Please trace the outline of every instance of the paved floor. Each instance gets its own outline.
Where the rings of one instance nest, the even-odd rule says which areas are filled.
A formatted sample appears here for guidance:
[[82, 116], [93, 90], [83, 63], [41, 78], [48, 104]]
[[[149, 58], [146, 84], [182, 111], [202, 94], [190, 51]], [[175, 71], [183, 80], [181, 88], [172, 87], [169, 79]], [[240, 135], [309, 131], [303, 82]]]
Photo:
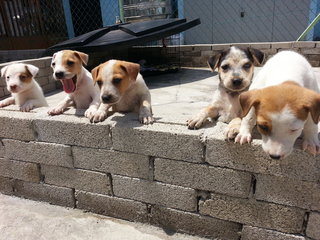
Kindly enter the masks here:
[[134, 223], [102, 216], [90, 213], [86, 213], [80, 210], [66, 208], [14, 197], [4, 195], [0, 194], [0, 240], [200, 240], [204, 238], [190, 236], [182, 234], [167, 235], [162, 229], [148, 225], [139, 223]]

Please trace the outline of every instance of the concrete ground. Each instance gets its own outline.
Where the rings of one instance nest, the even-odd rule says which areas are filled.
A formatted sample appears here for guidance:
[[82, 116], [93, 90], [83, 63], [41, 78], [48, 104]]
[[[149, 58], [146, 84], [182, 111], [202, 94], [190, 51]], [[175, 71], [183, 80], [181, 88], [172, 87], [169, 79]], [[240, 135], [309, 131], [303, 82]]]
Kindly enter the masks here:
[[80, 210], [61, 207], [19, 198], [0, 194], [0, 240], [91, 240], [180, 240], [200, 240], [204, 238], [195, 237], [177, 233], [170, 236], [165, 233], [162, 229], [149, 225], [138, 223], [134, 223], [90, 213], [86, 213]]

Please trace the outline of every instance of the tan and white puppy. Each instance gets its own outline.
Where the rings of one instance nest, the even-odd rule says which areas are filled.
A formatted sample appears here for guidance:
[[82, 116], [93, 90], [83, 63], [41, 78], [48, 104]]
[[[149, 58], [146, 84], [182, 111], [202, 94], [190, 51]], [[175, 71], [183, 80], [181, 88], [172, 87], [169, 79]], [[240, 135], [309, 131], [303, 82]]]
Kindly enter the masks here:
[[293, 51], [283, 51], [272, 57], [264, 66], [258, 74], [251, 86], [249, 91], [240, 95], [240, 103], [242, 107], [244, 117], [241, 124], [240, 131], [235, 140], [241, 144], [247, 143], [251, 142], [252, 138], [251, 134], [253, 127], [257, 124], [258, 130], [262, 136], [262, 146], [264, 150], [271, 158], [276, 159], [284, 158], [292, 152], [295, 141], [303, 131], [303, 149], [313, 154], [319, 153], [320, 149], [320, 145], [318, 137], [318, 124], [320, 113], [320, 89], [311, 66], [303, 56]]
[[63, 86], [63, 89], [67, 94], [66, 98], [56, 106], [48, 111], [48, 115], [55, 115], [62, 114], [67, 107], [73, 106], [78, 109], [87, 109], [85, 113], [85, 117], [91, 118], [94, 113], [97, 109], [100, 103], [99, 98], [99, 90], [98, 86], [94, 86], [92, 79], [91, 73], [83, 67], [88, 63], [88, 55], [84, 53], [76, 51], [68, 50], [64, 50], [58, 52], [53, 55], [51, 65], [53, 69], [53, 76], [56, 80], [60, 80]]
[[99, 109], [91, 118], [91, 122], [99, 122], [104, 120], [107, 116], [108, 110], [112, 108], [112, 111], [121, 112], [137, 112], [139, 115], [139, 121], [144, 124], [151, 124], [154, 120], [152, 116], [151, 102], [151, 98], [149, 90], [144, 81], [143, 76], [139, 73], [140, 69], [139, 64], [124, 61], [114, 60], [109, 60], [93, 69], [92, 74], [94, 82], [99, 86], [101, 93], [100, 95], [101, 99], [101, 103]]
[[231, 48], [212, 57], [208, 60], [208, 64], [213, 71], [218, 70], [219, 78], [220, 82], [218, 88], [214, 93], [212, 102], [209, 106], [203, 109], [194, 117], [188, 120], [188, 126], [190, 129], [199, 128], [204, 124], [209, 117], [213, 119], [218, 118], [219, 121], [230, 123], [229, 127], [237, 128], [233, 125], [240, 126], [241, 119], [239, 119], [241, 111], [241, 108], [238, 100], [239, 94], [249, 89], [254, 73], [254, 66], [260, 66], [264, 59], [264, 54], [260, 51], [252, 48], [242, 49], [232, 46]]
[[33, 109], [39, 107], [48, 106], [41, 87], [35, 80], [34, 78], [40, 69], [30, 64], [17, 63], [6, 66], [1, 69], [1, 76], [5, 78], [6, 83], [8, 91], [11, 92], [12, 96], [4, 100], [0, 101], [0, 107], [4, 107], [8, 105], [15, 104], [19, 105], [21, 111], [28, 112]]

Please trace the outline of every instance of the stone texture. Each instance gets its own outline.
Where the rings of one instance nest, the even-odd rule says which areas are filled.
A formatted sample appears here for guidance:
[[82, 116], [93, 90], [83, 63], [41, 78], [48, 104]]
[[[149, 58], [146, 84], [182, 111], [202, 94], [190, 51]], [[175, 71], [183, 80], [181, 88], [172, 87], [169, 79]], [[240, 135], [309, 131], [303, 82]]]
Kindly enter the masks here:
[[304, 48], [306, 49], [301, 49], [301, 53], [304, 54], [320, 54], [320, 48]]
[[46, 184], [31, 183], [22, 181], [15, 180], [14, 185], [15, 190], [14, 195], [21, 197], [23, 197], [34, 200], [48, 202], [52, 204], [69, 207], [74, 207], [75, 205], [73, 190], [69, 188], [59, 187]]
[[104, 172], [115, 174], [142, 178], [147, 180], [150, 176], [149, 161], [149, 157], [141, 155], [129, 153], [119, 152], [101, 149], [97, 149], [77, 147], [73, 147], [74, 164], [76, 168], [79, 168]]
[[195, 189], [216, 192], [224, 194], [246, 198], [249, 194], [251, 182], [251, 174], [224, 168], [212, 167], [205, 165], [188, 163], [162, 159], [155, 159], [155, 179], [162, 182], [193, 188]]
[[3, 142], [0, 140], [0, 158], [4, 157], [5, 155], [5, 150]]
[[275, 42], [271, 44], [271, 48], [278, 48], [276, 49], [281, 48], [292, 48], [292, 46], [293, 42]]
[[0, 158], [0, 176], [17, 179], [33, 182], [38, 182], [40, 181], [40, 177], [39, 170], [37, 164], [18, 161], [3, 159]]
[[77, 208], [83, 209], [100, 214], [132, 221], [147, 222], [147, 205], [143, 203], [131, 200], [97, 194], [80, 191], [76, 191], [75, 195], [77, 202]]
[[265, 201], [270, 202], [303, 208], [310, 210], [320, 210], [320, 184], [315, 183], [303, 182], [298, 180], [272, 176], [268, 175], [257, 175], [256, 178], [257, 182], [255, 195], [256, 199]]
[[67, 168], [52, 166], [45, 165], [41, 165], [41, 172], [44, 176], [44, 182], [50, 184], [54, 184], [52, 185], [74, 188], [78, 190], [82, 190], [92, 192], [106, 194], [111, 194], [111, 185], [110, 180], [106, 174], [86, 170], [82, 170]]
[[138, 153], [146, 155], [182, 160], [192, 162], [202, 162], [203, 152], [203, 145], [201, 142], [201, 131], [197, 131], [187, 130], [186, 126], [174, 125], [168, 125], [157, 123], [147, 126], [142, 125], [136, 121], [128, 121], [132, 115], [127, 115], [117, 122], [116, 127], [112, 128], [112, 133], [113, 147], [115, 150]]
[[34, 116], [34, 113], [25, 113], [12, 111], [0, 110], [0, 126], [1, 124], [0, 133], [0, 138], [6, 138], [17, 139], [26, 141], [30, 141], [35, 139], [34, 130], [33, 132], [32, 124], [32, 120]]
[[231, 240], [239, 240], [239, 233], [242, 227], [241, 224], [230, 222], [225, 221], [192, 213], [180, 211], [178, 210], [165, 208], [157, 206], [151, 207], [151, 216], [150, 221], [151, 223], [172, 231], [177, 231], [186, 233], [193, 234], [205, 237], [222, 239]]
[[9, 178], [3, 177], [0, 176], [0, 192], [6, 194], [12, 194], [13, 192], [13, 180]]
[[293, 42], [292, 47], [295, 48], [315, 48], [316, 44], [316, 42], [310, 41], [300, 41], [296, 42]]
[[[308, 153], [301, 150], [301, 144], [299, 141], [296, 145], [295, 148], [290, 156], [280, 161], [271, 159], [263, 150], [261, 146], [261, 139], [254, 139], [250, 145], [246, 144], [241, 146], [232, 142], [225, 141], [223, 135], [226, 125], [223, 123], [217, 123], [217, 125], [213, 128], [206, 130], [205, 134], [207, 146], [206, 151], [206, 160], [210, 165], [252, 172], [255, 173], [260, 173], [286, 177], [290, 178], [316, 182], [320, 180], [320, 161]], [[260, 138], [256, 132], [254, 137]]]
[[114, 195], [118, 197], [126, 198], [157, 205], [180, 209], [188, 211], [195, 211], [197, 206], [195, 190], [189, 188], [185, 188], [177, 186], [148, 181], [134, 178], [123, 177], [119, 176], [113, 175], [112, 182]]
[[273, 229], [287, 233], [301, 233], [305, 214], [304, 210], [285, 206], [268, 203], [247, 199], [237, 199], [224, 196], [212, 195], [212, 199], [199, 202], [199, 210], [200, 214], [208, 215], [214, 217], [221, 219], [259, 227]]
[[309, 217], [307, 226], [306, 233], [307, 236], [317, 240], [320, 239], [320, 213], [311, 212]]
[[241, 240], [306, 240], [306, 238], [302, 236], [287, 234], [271, 230], [260, 228], [248, 226], [244, 226], [242, 232], [241, 236]]
[[87, 118], [63, 114], [58, 116], [48, 116], [34, 120], [35, 128], [37, 132], [37, 139], [40, 141], [58, 143], [63, 144], [80, 146], [98, 148], [111, 148], [111, 139], [109, 135], [109, 127], [103, 123], [95, 124], [91, 124]]
[[7, 158], [15, 160], [20, 160], [30, 162], [41, 163], [49, 165], [63, 166], [68, 167], [73, 167], [73, 162], [71, 148], [72, 147], [59, 144], [50, 143], [32, 142], [28, 142], [28, 143], [15, 140], [4, 139], [3, 142], [5, 146], [6, 156]]

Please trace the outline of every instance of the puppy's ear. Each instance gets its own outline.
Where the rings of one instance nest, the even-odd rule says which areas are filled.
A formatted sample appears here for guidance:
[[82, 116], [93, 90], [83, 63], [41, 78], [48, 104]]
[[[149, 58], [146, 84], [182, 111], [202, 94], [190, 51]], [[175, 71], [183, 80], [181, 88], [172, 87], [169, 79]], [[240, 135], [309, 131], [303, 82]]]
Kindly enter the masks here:
[[120, 66], [126, 73], [127, 71], [128, 77], [129, 75], [130, 80], [135, 81], [136, 81], [136, 79], [140, 70], [140, 66], [139, 64], [123, 61], [122, 61]]
[[320, 94], [314, 94], [308, 101], [307, 105], [304, 106], [310, 113], [313, 120], [315, 124], [318, 124], [320, 116]]
[[83, 65], [87, 65], [89, 57], [88, 55], [82, 52], [76, 51], [74, 51], [74, 53], [76, 56], [77, 57], [82, 61]]
[[91, 72], [94, 84], [96, 83], [100, 70], [101, 65], [98, 66], [91, 70]]
[[27, 71], [34, 77], [36, 76], [39, 70], [39, 68], [35, 66], [30, 64], [26, 64], [25, 66], [26, 70]]
[[252, 90], [240, 94], [239, 99], [242, 110], [242, 117], [245, 117], [253, 106], [254, 107], [256, 108], [260, 103], [259, 96], [259, 90]]
[[222, 53], [218, 53], [220, 54], [217, 54], [209, 58], [208, 62], [207, 62], [212, 71], [215, 71], [216, 68], [220, 66], [221, 61]]
[[6, 67], [1, 68], [1, 77], [4, 77], [8, 68], [8, 66], [4, 66]]
[[261, 65], [263, 62], [265, 58], [265, 54], [262, 52], [260, 50], [248, 47], [246, 53], [247, 51], [247, 54], [250, 60], [251, 58], [255, 66], [261, 66]]

